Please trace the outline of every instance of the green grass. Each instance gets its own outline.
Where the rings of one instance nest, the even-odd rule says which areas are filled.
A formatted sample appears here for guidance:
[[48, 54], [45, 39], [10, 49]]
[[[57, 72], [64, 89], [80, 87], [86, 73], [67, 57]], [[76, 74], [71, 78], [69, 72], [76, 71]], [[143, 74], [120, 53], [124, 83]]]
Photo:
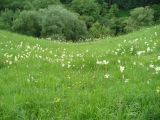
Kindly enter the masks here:
[[[160, 120], [160, 69], [159, 71], [160, 64], [160, 60], [158, 60], [158, 56], [160, 56], [160, 26], [155, 26], [155, 27], [143, 29], [139, 31], [131, 33], [127, 35], [114, 38], [105, 39], [93, 42], [79, 43], [61, 43], [48, 41], [20, 35], [4, 31], [0, 31], [0, 120]], [[140, 55], [136, 54], [140, 51], [146, 51]], [[97, 64], [98, 61], [103, 61], [102, 64]], [[125, 68], [120, 71], [120, 66]]]

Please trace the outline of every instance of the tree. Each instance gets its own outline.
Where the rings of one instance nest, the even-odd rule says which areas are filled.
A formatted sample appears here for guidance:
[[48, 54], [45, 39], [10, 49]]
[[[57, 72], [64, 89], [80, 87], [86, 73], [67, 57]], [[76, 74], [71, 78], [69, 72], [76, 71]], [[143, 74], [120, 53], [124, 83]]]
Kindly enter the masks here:
[[117, 17], [118, 17], [119, 9], [117, 5], [118, 4], [115, 4], [111, 5], [111, 6], [109, 10], [109, 16], [110, 18]]
[[56, 36], [64, 37], [66, 40], [70, 40], [75, 41], [82, 39], [86, 36], [87, 32], [86, 26], [84, 22], [78, 19], [78, 16], [76, 14], [69, 11], [65, 9], [60, 6], [51, 6], [45, 9], [41, 10], [40, 11], [42, 15], [43, 15], [41, 19], [42, 32], [42, 36], [45, 37], [52, 37], [54, 38]]
[[152, 6], [152, 8], [154, 11], [154, 21], [159, 21], [160, 23], [160, 5], [155, 4], [155, 5]]
[[101, 8], [99, 3], [97, 2], [95, 1], [97, 0], [73, 0], [71, 4], [71, 8], [76, 12], [80, 14], [82, 16], [81, 18], [86, 21], [87, 27], [89, 28], [91, 27], [91, 23], [92, 24], [98, 20], [100, 16]]
[[14, 30], [20, 33], [33, 36], [40, 37], [41, 28], [39, 23], [40, 17], [38, 12], [36, 11], [24, 11], [22, 12], [21, 12], [19, 16], [14, 20], [13, 25], [13, 30]]
[[13, 21], [15, 14], [12, 10], [6, 9], [6, 10], [1, 12], [1, 23], [3, 23], [3, 26], [1, 26], [2, 28], [7, 29], [11, 29], [11, 27], [13, 23]]
[[90, 37], [97, 38], [99, 38], [107, 36], [109, 32], [109, 28], [108, 30], [105, 26], [102, 25], [98, 22], [96, 22], [96, 24], [95, 22], [89, 30], [89, 33]]
[[133, 9], [130, 13], [130, 16], [128, 22], [128, 27], [131, 28], [139, 28], [140, 26], [144, 26], [151, 25], [153, 23], [154, 13], [154, 12], [151, 8], [147, 7], [141, 7]]

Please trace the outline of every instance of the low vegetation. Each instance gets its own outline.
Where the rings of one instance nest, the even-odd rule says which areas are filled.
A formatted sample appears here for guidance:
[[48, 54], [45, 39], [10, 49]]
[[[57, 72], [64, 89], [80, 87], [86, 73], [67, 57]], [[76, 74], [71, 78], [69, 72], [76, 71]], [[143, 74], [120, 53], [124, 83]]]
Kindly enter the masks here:
[[114, 38], [106, 38], [90, 43], [91, 42], [79, 43], [66, 43], [46, 41], [30, 37], [23, 36], [4, 31], [0, 31], [0, 119], [5, 120], [33, 120], [37, 119], [54, 120], [120, 120], [158, 120], [160, 117], [160, 67], [160, 26], [155, 26], [155, 27], [143, 29], [140, 31], [131, 33], [127, 35]]
[[0, 0], [0, 120], [160, 120], [160, 30], [160, 0]]

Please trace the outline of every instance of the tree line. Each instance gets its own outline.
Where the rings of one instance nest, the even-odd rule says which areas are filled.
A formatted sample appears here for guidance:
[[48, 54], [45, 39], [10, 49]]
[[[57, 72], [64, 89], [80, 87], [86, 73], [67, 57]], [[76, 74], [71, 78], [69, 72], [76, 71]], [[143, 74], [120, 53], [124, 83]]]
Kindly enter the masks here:
[[83, 40], [87, 38], [98, 38], [108, 36], [114, 36], [127, 33], [138, 29], [144, 26], [153, 25], [151, 24], [159, 23], [160, 19], [160, 0], [0, 0], [0, 29], [6, 29], [23, 34], [29, 35], [37, 37], [43, 37], [47, 38], [48, 37], [52, 39], [61, 40], [70, 40], [74, 41]]

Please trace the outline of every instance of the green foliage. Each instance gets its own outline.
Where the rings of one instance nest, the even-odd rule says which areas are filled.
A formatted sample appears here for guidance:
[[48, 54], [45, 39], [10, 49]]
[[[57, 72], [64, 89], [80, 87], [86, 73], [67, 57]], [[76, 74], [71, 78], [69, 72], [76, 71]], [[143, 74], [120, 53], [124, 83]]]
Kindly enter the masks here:
[[115, 4], [110, 6], [112, 7], [109, 9], [109, 15], [107, 15], [111, 18], [116, 17], [118, 17], [119, 9], [117, 5]]
[[[80, 38], [84, 38], [84, 36], [86, 36], [87, 32], [90, 32], [90, 35], [93, 31], [97, 31], [95, 30], [96, 26], [95, 26], [97, 23], [96, 22], [99, 22], [100, 25], [102, 25], [102, 29], [109, 29], [109, 31], [108, 34], [110, 34], [110, 35], [119, 35], [120, 34], [126, 33], [126, 31], [132, 31], [144, 26], [151, 25], [152, 23], [155, 22], [157, 23], [160, 22], [160, 8], [159, 5], [157, 3], [160, 3], [157, 0], [0, 0], [0, 11], [2, 13], [0, 17], [0, 28], [9, 29], [10, 30], [12, 28], [12, 25], [14, 29], [13, 29], [15, 31], [16, 30], [17, 32], [21, 31], [20, 33], [26, 34], [40, 37], [51, 37], [55, 39], [67, 39], [67, 40], [72, 39], [80, 39]], [[20, 11], [22, 12], [23, 11], [26, 10], [26, 11], [37, 11], [38, 14], [42, 11], [47, 11], [47, 10], [52, 11], [48, 9], [48, 6], [59, 5], [63, 4], [64, 6], [63, 7], [66, 7], [67, 10], [71, 10], [72, 11], [79, 14], [78, 16], [74, 14], [71, 15], [70, 13], [68, 16], [66, 16], [67, 21], [78, 21], [78, 22], [68, 22], [69, 24], [65, 20], [62, 19], [65, 19], [63, 16], [64, 16], [70, 12], [68, 11], [68, 13], [67, 12], [64, 12], [64, 10], [62, 10], [64, 13], [61, 12], [61, 9], [63, 9], [63, 8], [56, 8], [56, 9], [59, 9], [59, 11], [56, 11], [57, 13], [53, 12], [54, 13], [54, 15], [51, 14], [51, 12], [50, 13], [48, 12], [48, 13], [46, 12], [43, 14], [39, 15], [42, 16], [37, 18], [37, 14], [33, 20], [33, 17], [31, 17], [31, 20], [29, 20], [29, 18], [25, 18], [25, 19], [28, 19], [28, 23], [27, 22], [26, 20], [24, 20], [26, 23], [23, 24], [22, 23], [17, 23], [18, 25], [15, 25], [15, 18], [18, 21], [17, 19], [21, 19], [19, 18], [19, 13]], [[135, 9], [131, 12], [131, 16], [129, 17], [129, 13], [131, 8], [135, 8], [139, 6], [146, 6], [146, 5], [150, 5], [153, 10], [150, 9], [151, 8], [145, 7], [144, 9], [143, 7]], [[30, 31], [29, 27], [28, 28], [23, 28], [28, 30], [17, 30], [20, 29], [20, 26], [24, 26], [27, 23], [28, 24], [28, 26], [32, 26]], [[92, 35], [92, 36], [96, 36], [97, 39], [97, 36], [103, 36], [98, 33], [95, 33], [96, 35]], [[29, 25], [29, 21], [30, 23], [35, 23], [35, 25]], [[48, 21], [49, 23], [47, 24], [47, 22], [45, 23], [45, 21]], [[105, 32], [103, 33], [103, 31], [101, 30], [103, 35]], [[40, 9], [45, 9], [40, 11]], [[154, 10], [154, 15], [153, 15], [153, 10]], [[154, 16], [154, 21], [153, 21], [153, 16]], [[14, 26], [13, 26], [13, 21], [14, 21]], [[62, 15], [58, 15], [58, 14], [62, 14]], [[73, 17], [73, 16], [77, 16], [77, 17]], [[36, 21], [35, 22], [33, 22], [36, 19]], [[128, 19], [128, 23], [126, 19]], [[47, 14], [50, 14], [50, 16], [48, 15]], [[22, 20], [20, 20], [22, 22], [22, 21], [24, 18]], [[55, 22], [55, 21], [58, 21], [58, 22]], [[87, 27], [87, 30], [86, 30], [86, 27]], [[18, 10], [19, 12], [17, 13]]]
[[109, 29], [104, 26], [103, 26], [98, 22], [94, 23], [93, 25], [89, 30], [90, 37], [97, 38], [101, 38], [107, 36], [109, 32]]
[[155, 4], [159, 3], [159, 0], [102, 0], [104, 1], [110, 5], [114, 4], [118, 4], [117, 5], [121, 7], [119, 8], [126, 9], [130, 9], [142, 6], [147, 6], [148, 5]]
[[110, 35], [117, 36], [115, 35], [124, 34], [125, 33], [126, 21], [126, 19], [124, 18], [118, 18], [114, 17], [108, 20], [108, 25], [110, 29]]
[[18, 10], [14, 11], [9, 9], [5, 9], [5, 10], [1, 12], [0, 17], [0, 25], [1, 23], [0, 28], [10, 30], [12, 30], [13, 21], [17, 18], [20, 13], [20, 11]]
[[108, 14], [100, 19], [101, 24], [105, 25], [108, 29], [109, 29], [108, 34], [113, 36], [125, 33], [126, 19], [125, 17], [119, 17], [119, 9], [117, 5], [115, 4], [111, 6], [108, 12]]
[[72, 0], [61, 0], [59, 1], [63, 4], [68, 4], [72, 2]]
[[32, 4], [34, 9], [46, 8], [50, 5], [57, 4], [59, 3], [59, 0], [35, 0], [31, 1], [31, 3]]
[[136, 29], [142, 26], [152, 25], [151, 24], [153, 23], [154, 13], [154, 12], [151, 8], [147, 7], [141, 7], [133, 9], [130, 13], [130, 16], [128, 22], [128, 30]]
[[3, 10], [7, 8], [8, 9], [12, 9], [14, 11], [18, 9], [23, 10], [27, 8], [30, 9], [35, 9], [44, 8], [48, 7], [48, 5], [56, 4], [60, 3], [59, 0], [0, 0], [0, 10]]
[[101, 9], [100, 5], [95, 1], [97, 0], [73, 0], [71, 4], [71, 8], [76, 12], [80, 14], [82, 17], [83, 18], [85, 18], [82, 20], [85, 20], [88, 27], [88, 29], [91, 25], [92, 24], [96, 21], [97, 21], [100, 16]]
[[40, 11], [42, 16], [41, 20], [42, 32], [42, 36], [45, 37], [49, 37], [57, 35], [65, 37], [66, 40], [70, 40], [75, 41], [81, 39], [82, 39], [86, 36], [87, 32], [86, 26], [83, 21], [79, 20], [77, 15], [59, 6], [51, 6], [46, 9]]
[[10, 29], [12, 25], [14, 17], [15, 17], [15, 13], [11, 10], [6, 9], [6, 10], [1, 12], [1, 24], [4, 24], [0, 27], [6, 29]]
[[156, 4], [150, 7], [154, 10], [154, 19], [155, 21], [159, 21], [160, 23], [160, 5], [158, 4]]
[[34, 11], [25, 11], [21, 12], [19, 16], [14, 20], [13, 25], [13, 30], [17, 31], [18, 32], [23, 34], [30, 35], [34, 36], [39, 37], [40, 35], [41, 28], [39, 24], [40, 18], [38, 12]]

